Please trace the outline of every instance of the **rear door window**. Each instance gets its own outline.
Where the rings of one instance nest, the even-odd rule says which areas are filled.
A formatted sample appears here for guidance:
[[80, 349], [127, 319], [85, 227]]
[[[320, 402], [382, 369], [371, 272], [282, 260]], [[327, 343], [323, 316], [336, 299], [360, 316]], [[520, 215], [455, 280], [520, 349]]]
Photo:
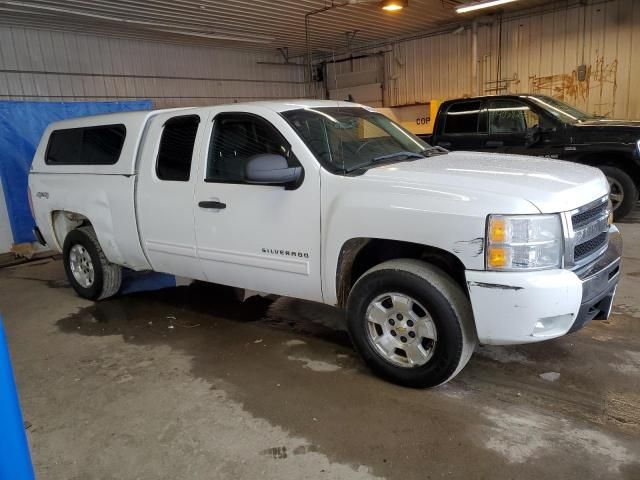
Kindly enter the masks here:
[[121, 153], [126, 134], [126, 129], [124, 125], [110, 125], [64, 129], [56, 130], [51, 133], [44, 162], [51, 165], [111, 165], [117, 163]]
[[467, 102], [455, 103], [448, 108], [445, 118], [444, 134], [474, 134], [485, 128], [480, 129], [481, 105], [481, 101], [471, 101]]
[[189, 181], [193, 154], [196, 137], [200, 121], [200, 117], [196, 115], [172, 117], [165, 123], [160, 142], [156, 166], [157, 175], [159, 179], [169, 181]]

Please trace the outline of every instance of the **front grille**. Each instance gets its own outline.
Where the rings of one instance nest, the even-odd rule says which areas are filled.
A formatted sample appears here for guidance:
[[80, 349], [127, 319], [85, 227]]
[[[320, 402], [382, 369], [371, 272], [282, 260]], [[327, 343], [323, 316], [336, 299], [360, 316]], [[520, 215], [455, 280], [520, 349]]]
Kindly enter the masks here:
[[608, 206], [605, 197], [589, 205], [585, 205], [571, 216], [571, 222], [573, 231], [572, 240], [570, 247], [573, 251], [573, 259], [571, 264], [575, 267], [581, 267], [595, 259], [593, 257], [603, 250], [606, 246], [608, 242]]
[[603, 232], [597, 236], [585, 242], [578, 245], [574, 248], [574, 261], [578, 262], [583, 258], [587, 257], [592, 253], [596, 251], [606, 244], [608, 232]]
[[602, 204], [590, 209], [572, 216], [572, 222], [574, 229], [581, 227], [602, 216], [606, 213], [607, 207], [607, 203], [602, 203]]

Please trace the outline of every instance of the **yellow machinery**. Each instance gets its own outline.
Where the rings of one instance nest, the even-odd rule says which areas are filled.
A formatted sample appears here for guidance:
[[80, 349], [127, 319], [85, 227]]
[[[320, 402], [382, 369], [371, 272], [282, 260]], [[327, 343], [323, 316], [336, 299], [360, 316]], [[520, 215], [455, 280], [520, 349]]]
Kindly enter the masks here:
[[428, 103], [408, 106], [391, 107], [387, 108], [380, 107], [375, 110], [387, 116], [398, 123], [409, 131], [415, 134], [431, 134], [439, 106], [442, 101], [436, 100], [432, 100]]

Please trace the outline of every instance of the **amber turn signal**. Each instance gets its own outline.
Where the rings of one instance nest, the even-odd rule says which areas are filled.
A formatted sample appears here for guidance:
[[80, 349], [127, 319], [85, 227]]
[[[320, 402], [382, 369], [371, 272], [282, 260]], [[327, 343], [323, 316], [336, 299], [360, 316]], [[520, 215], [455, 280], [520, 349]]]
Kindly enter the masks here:
[[489, 237], [491, 243], [501, 243], [505, 242], [506, 238], [506, 223], [504, 219], [500, 218], [492, 218], [490, 222]]
[[491, 246], [489, 249], [487, 258], [488, 266], [493, 268], [504, 267], [507, 263], [507, 249], [500, 247], [495, 247]]

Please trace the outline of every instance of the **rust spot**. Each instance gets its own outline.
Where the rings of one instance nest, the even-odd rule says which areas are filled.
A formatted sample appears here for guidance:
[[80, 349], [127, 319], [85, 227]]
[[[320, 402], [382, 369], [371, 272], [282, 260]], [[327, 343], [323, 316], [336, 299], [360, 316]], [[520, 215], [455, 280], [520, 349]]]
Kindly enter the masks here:
[[546, 94], [575, 105], [584, 104], [593, 96], [589, 109], [593, 114], [606, 116], [613, 113], [615, 106], [615, 97], [617, 89], [617, 76], [618, 60], [616, 59], [608, 63], [596, 51], [596, 60], [591, 64], [587, 65], [586, 80], [578, 81], [577, 68], [570, 72], [546, 76], [540, 76], [534, 75], [529, 77], [529, 90], [533, 93]]

